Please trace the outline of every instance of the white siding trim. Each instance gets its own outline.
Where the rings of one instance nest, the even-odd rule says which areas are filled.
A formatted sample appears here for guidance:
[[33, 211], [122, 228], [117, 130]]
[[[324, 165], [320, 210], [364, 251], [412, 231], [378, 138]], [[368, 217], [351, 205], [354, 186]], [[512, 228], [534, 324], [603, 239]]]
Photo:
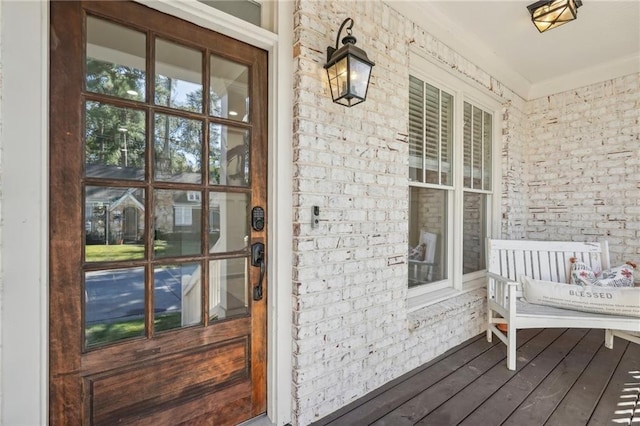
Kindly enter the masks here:
[[1, 40], [2, 44], [2, 132], [1, 136], [2, 160], [2, 358], [1, 370], [2, 384], [1, 394], [2, 402], [0, 423], [8, 425], [19, 424], [39, 425], [47, 424], [48, 412], [48, 128], [48, 2], [2, 2]]

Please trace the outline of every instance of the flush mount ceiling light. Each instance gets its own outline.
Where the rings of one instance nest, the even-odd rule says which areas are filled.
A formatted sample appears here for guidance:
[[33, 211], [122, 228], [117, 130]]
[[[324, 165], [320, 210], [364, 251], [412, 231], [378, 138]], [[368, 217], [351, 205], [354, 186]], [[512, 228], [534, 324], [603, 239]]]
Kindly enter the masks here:
[[578, 7], [582, 6], [582, 0], [542, 0], [527, 6], [532, 18], [533, 23], [539, 31], [541, 33], [559, 26], [576, 19]]
[[[350, 107], [365, 101], [372, 67], [375, 65], [368, 57], [365, 51], [355, 46], [356, 42], [356, 38], [350, 34], [354, 22], [351, 18], [347, 18], [342, 24], [338, 32], [335, 47], [327, 46], [327, 63], [323, 66], [327, 71], [332, 97], [334, 102]], [[340, 39], [340, 34], [348, 22], [347, 35], [342, 40], [343, 47], [338, 48], [338, 43]]]

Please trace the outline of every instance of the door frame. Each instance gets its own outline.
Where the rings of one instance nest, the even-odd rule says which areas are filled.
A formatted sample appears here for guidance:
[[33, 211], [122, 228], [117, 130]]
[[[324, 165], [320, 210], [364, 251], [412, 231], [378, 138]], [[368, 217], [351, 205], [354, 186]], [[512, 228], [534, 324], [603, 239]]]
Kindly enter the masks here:
[[[48, 234], [48, 195], [49, 37], [49, 5], [47, 1], [33, 2], [2, 2], [0, 39], [3, 47], [2, 63], [3, 93], [0, 119], [2, 123], [1, 145], [3, 149], [2, 202], [4, 224], [0, 238], [2, 245], [2, 337], [1, 360], [2, 388], [0, 392], [3, 424], [48, 424], [48, 320]], [[293, 1], [274, 1], [274, 34], [196, 2], [185, 3], [168, 0], [135, 0], [147, 6], [261, 48], [268, 52], [269, 94], [268, 191], [270, 219], [268, 223], [270, 261], [267, 272], [270, 276], [267, 341], [267, 415], [278, 426], [291, 421], [291, 313], [292, 196], [290, 190], [292, 171], [292, 82]], [[26, 60], [11, 60], [23, 57], [24, 51], [33, 52]]]

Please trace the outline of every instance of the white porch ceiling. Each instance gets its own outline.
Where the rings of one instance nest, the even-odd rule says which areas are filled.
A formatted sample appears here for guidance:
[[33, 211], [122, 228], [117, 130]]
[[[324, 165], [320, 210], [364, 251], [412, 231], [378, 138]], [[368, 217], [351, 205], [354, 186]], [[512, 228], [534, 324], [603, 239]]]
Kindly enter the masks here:
[[526, 6], [535, 1], [429, 0], [387, 0], [390, 6], [419, 23], [422, 27], [468, 59], [488, 72], [525, 99], [533, 99], [609, 79], [640, 72], [640, 0], [617, 1], [613, 0], [583, 0], [583, 5], [578, 10], [578, 18], [574, 21], [544, 33], [539, 33], [532, 23]]

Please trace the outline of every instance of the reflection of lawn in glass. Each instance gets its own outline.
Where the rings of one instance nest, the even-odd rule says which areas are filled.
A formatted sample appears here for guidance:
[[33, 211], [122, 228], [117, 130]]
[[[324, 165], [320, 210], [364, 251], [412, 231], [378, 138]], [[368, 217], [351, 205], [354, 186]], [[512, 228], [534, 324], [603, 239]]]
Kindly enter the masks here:
[[[144, 336], [144, 318], [139, 318], [130, 320], [109, 323], [105, 323], [90, 325], [85, 330], [86, 343], [87, 347], [91, 347], [99, 345], [136, 337]], [[168, 330], [181, 327], [181, 312], [174, 312], [165, 314], [156, 314], [154, 321], [154, 327], [156, 331]]]
[[144, 258], [144, 245], [128, 244], [121, 244], [119, 245], [89, 245], [85, 246], [85, 257], [87, 262], [118, 261], [125, 260], [140, 259]]
[[201, 250], [201, 240], [186, 240], [167, 241], [163, 240], [154, 240], [154, 252], [156, 257], [168, 257], [200, 254]]
[[[87, 262], [97, 262], [114, 261], [135, 260], [144, 258], [144, 245], [136, 244], [102, 245], [85, 245], [85, 257]], [[187, 255], [199, 254], [201, 250], [201, 240], [184, 240], [175, 241], [155, 240], [154, 245], [155, 256], [160, 257], [167, 257]]]

